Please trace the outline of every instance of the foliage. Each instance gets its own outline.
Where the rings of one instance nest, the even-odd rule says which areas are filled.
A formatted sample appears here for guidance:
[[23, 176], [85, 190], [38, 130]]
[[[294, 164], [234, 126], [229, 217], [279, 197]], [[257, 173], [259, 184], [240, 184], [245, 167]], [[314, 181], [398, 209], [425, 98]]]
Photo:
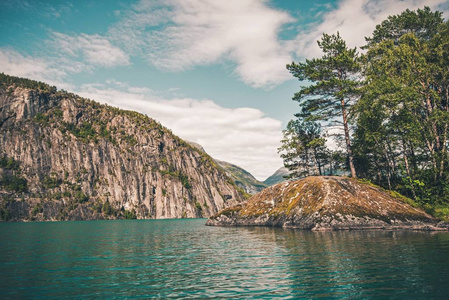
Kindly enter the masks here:
[[14, 158], [9, 158], [5, 156], [1, 158], [0, 159], [0, 168], [2, 168], [8, 170], [18, 170], [19, 168], [19, 162], [13, 159]]
[[62, 180], [55, 177], [47, 176], [45, 176], [42, 182], [45, 188], [54, 188], [60, 186], [62, 184]]
[[293, 100], [298, 101], [302, 110], [295, 116], [301, 119], [305, 122], [316, 121], [325, 121], [335, 123], [339, 123], [343, 125], [349, 164], [352, 176], [356, 178], [356, 172], [353, 163], [353, 158], [351, 146], [348, 119], [348, 110], [351, 106], [358, 95], [358, 87], [359, 85], [358, 74], [360, 67], [358, 55], [355, 48], [349, 49], [337, 31], [337, 35], [332, 35], [324, 34], [318, 44], [324, 54], [321, 58], [308, 60], [304, 63], [297, 63], [293, 62], [286, 66], [288, 70], [301, 81], [307, 80], [312, 83], [302, 87], [301, 90], [294, 95]]
[[[442, 216], [446, 215], [449, 204], [449, 156], [448, 151], [449, 109], [449, 24], [438, 11], [434, 12], [426, 7], [415, 11], [407, 10], [400, 14], [389, 17], [375, 28], [372, 36], [366, 38], [365, 53], [359, 57], [354, 49], [348, 49], [339, 35], [324, 35], [318, 43], [324, 54], [323, 58], [308, 60], [304, 63], [292, 64], [287, 66], [291, 73], [300, 80], [308, 80], [311, 84], [303, 87], [292, 99], [300, 102], [300, 111], [287, 127], [287, 134], [282, 146], [292, 149], [292, 145], [299, 144], [301, 148], [291, 160], [299, 159], [306, 149], [303, 140], [307, 138], [307, 132], [291, 130], [295, 122], [319, 121], [325, 124], [343, 114], [343, 127], [345, 132], [347, 156], [350, 164], [351, 154], [357, 175], [386, 189], [396, 196], [404, 195], [407, 203], [423, 207], [428, 211]], [[338, 108], [347, 108], [347, 124], [354, 129], [349, 136], [345, 126], [345, 112], [338, 113]], [[339, 104], [337, 100], [346, 100]]]
[[408, 10], [397, 16], [391, 16], [377, 27], [371, 38], [367, 38], [367, 53], [363, 58], [364, 64], [365, 86], [361, 89], [362, 97], [354, 108], [356, 128], [354, 139], [354, 149], [356, 153], [356, 164], [362, 175], [387, 188], [396, 190], [416, 200], [422, 205], [448, 201], [448, 165], [447, 140], [449, 117], [448, 97], [449, 85], [449, 70], [447, 69], [449, 53], [449, 37], [448, 22], [444, 23], [440, 12], [432, 13], [428, 7], [415, 12]]
[[39, 202], [32, 210], [31, 212], [32, 216], [36, 216], [38, 213], [42, 213], [43, 212], [43, 208], [41, 204]]
[[11, 211], [8, 206], [8, 202], [6, 201], [2, 201], [0, 204], [0, 221], [9, 221], [11, 218]]
[[193, 188], [192, 187], [192, 185], [190, 184], [188, 176], [185, 175], [180, 172], [179, 171], [178, 177], [182, 184], [184, 188], [189, 189]]
[[52, 93], [56, 92], [56, 88], [55, 86], [51, 86], [42, 82], [32, 80], [24, 78], [9, 76], [3, 73], [0, 73], [0, 79], [1, 85], [6, 86], [17, 85], [25, 88], [36, 89], [46, 93]]
[[49, 120], [49, 116], [47, 115], [42, 114], [44, 113], [38, 113], [34, 116], [34, 120], [42, 125], [46, 126], [47, 124], [48, 126]]
[[[164, 175], [169, 175], [170, 177], [178, 179], [182, 184], [184, 188], [189, 189], [193, 188], [192, 187], [191, 183], [189, 181], [189, 177], [180, 171], [175, 169], [175, 167], [171, 165], [168, 165], [168, 170], [161, 170], [160, 172]], [[168, 164], [167, 160], [164, 158], [160, 161], [164, 164]]]
[[63, 122], [62, 133], [63, 131], [63, 133], [67, 131], [71, 133], [76, 137], [81, 139], [86, 142], [93, 138], [97, 137], [97, 133], [90, 123], [86, 122], [82, 122], [79, 126], [77, 126], [73, 123], [69, 123]]
[[323, 175], [327, 156], [325, 144], [325, 140], [321, 133], [321, 127], [318, 122], [308, 121], [301, 121], [300, 118], [289, 122], [286, 130], [283, 131], [284, 139], [281, 141], [282, 145], [278, 150], [281, 154], [285, 167], [291, 171], [287, 178], [295, 178], [310, 175]]
[[134, 209], [132, 210], [124, 210], [123, 214], [123, 218], [126, 219], [137, 219], [136, 213]]
[[75, 200], [79, 203], [84, 203], [88, 201], [89, 199], [89, 197], [81, 191], [77, 191], [74, 194], [74, 196]]
[[7, 190], [11, 191], [20, 192], [26, 192], [27, 190], [27, 181], [25, 178], [19, 177], [15, 175], [5, 173], [0, 180], [0, 186]]
[[107, 215], [112, 215], [114, 214], [114, 210], [110, 204], [108, 200], [106, 200], [103, 204], [101, 209], [102, 213], [106, 214]]

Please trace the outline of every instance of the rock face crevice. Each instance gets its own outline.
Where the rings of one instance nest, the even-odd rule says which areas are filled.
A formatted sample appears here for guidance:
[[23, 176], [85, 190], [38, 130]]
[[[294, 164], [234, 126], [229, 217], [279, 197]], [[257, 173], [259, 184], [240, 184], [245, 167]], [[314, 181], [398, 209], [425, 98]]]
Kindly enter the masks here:
[[[235, 185], [207, 154], [191, 146], [145, 115], [100, 104], [34, 81], [15, 82], [15, 77], [2, 75], [0, 94], [0, 126], [1, 134], [0, 156], [5, 164], [0, 170], [1, 181], [0, 192], [1, 199], [0, 212], [3, 220], [63, 220], [125, 218], [184, 218], [207, 217], [228, 206], [236, 204], [244, 200]], [[8, 184], [12, 179], [19, 183], [14, 185]], [[7, 162], [15, 166], [9, 169]]]
[[207, 221], [206, 225], [237, 226], [270, 226], [316, 230], [375, 229], [410, 229], [435, 230], [444, 229], [436, 227], [437, 221], [433, 217], [378, 188], [350, 178], [333, 176], [328, 177], [320, 176], [313, 176], [300, 180], [281, 183], [268, 188], [252, 197], [245, 203], [224, 209], [213, 216]]

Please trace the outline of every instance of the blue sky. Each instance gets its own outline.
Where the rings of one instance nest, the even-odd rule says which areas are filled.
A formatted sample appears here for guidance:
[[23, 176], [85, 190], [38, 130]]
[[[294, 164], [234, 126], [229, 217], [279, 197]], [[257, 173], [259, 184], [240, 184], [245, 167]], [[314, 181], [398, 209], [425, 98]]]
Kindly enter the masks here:
[[191, 0], [80, 1], [0, 0], [0, 72], [44, 81], [95, 100], [128, 109], [134, 109], [153, 117], [182, 138], [199, 143], [215, 158], [237, 164], [263, 180], [283, 165], [277, 153], [282, 130], [297, 110], [297, 104], [290, 99], [302, 85], [285, 70], [286, 63], [321, 56], [315, 41], [324, 33], [334, 33], [338, 30], [350, 46], [361, 46], [374, 27], [389, 15], [399, 13], [406, 9], [417, 9], [426, 5], [444, 12], [445, 17], [449, 8], [449, 0], [324, 0], [320, 1], [260, 0]]

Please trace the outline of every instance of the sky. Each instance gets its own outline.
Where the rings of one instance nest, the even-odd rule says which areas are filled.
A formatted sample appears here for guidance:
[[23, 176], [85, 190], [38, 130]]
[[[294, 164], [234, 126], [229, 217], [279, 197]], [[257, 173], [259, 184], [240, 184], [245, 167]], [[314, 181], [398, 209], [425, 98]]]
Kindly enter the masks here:
[[376, 25], [390, 15], [427, 6], [443, 12], [443, 17], [447, 17], [449, 10], [449, 0], [225, 0], [128, 0], [78, 1], [0, 0], [0, 72], [47, 82], [60, 88], [100, 102], [126, 109], [136, 110], [153, 118], [182, 138], [200, 144], [214, 158], [232, 163], [244, 168], [260, 180], [264, 180], [283, 165], [277, 152], [284, 127], [298, 110], [298, 103], [290, 99], [307, 82], [299, 82], [285, 68], [286, 64], [322, 56], [316, 42], [323, 33], [333, 34], [338, 31], [350, 47], [363, 46], [365, 36], [370, 36]]

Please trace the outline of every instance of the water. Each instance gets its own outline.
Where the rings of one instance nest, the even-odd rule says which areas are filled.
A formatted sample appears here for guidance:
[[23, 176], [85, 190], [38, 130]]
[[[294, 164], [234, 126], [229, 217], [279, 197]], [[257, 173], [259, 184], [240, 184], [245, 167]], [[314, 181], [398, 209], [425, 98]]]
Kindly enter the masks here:
[[83, 222], [15, 223], [0, 223], [0, 294], [2, 299], [15, 298], [199, 298], [335, 298], [449, 299], [449, 233], [395, 232], [312, 232], [267, 228], [228, 228], [204, 226], [205, 219], [187, 220], [87, 221]]

